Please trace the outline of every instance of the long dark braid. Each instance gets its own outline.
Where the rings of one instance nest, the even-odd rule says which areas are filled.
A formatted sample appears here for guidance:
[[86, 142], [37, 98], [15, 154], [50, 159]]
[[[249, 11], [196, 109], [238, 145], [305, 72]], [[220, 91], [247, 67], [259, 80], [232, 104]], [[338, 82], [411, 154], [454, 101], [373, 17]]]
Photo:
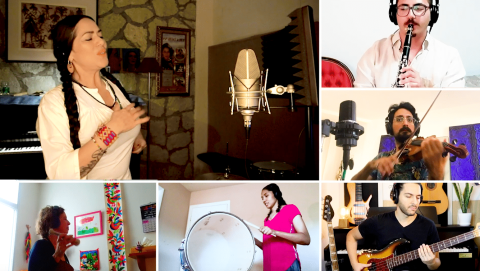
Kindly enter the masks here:
[[[283, 198], [280, 189], [277, 184], [273, 183], [271, 183], [263, 188], [262, 190], [267, 190], [272, 192], [277, 200], [278, 204], [278, 208], [276, 210], [277, 213], [280, 212], [282, 206], [287, 205], [287, 204]], [[270, 209], [270, 211], [268, 214], [266, 219], [268, 220], [272, 212], [272, 209]]]
[[[79, 114], [77, 103], [77, 98], [74, 91], [72, 81], [72, 76], [67, 68], [69, 55], [70, 55], [75, 37], [75, 28], [78, 22], [82, 19], [87, 18], [94, 21], [91, 17], [84, 15], [73, 15], [66, 17], [59, 22], [56, 25], [52, 32], [54, 55], [57, 60], [57, 68], [60, 72], [65, 100], [65, 106], [69, 121], [70, 133], [70, 139], [74, 149], [80, 148], [81, 147], [78, 135], [80, 129]], [[131, 101], [129, 96], [118, 80], [104, 69], [102, 69], [100, 73], [117, 86], [122, 92], [128, 101]]]

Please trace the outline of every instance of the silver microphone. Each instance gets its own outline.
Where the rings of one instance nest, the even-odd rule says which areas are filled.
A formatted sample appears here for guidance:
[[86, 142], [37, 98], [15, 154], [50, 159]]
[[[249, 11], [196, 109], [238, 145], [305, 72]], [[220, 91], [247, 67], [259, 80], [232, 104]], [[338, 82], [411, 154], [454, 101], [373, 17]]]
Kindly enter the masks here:
[[267, 69], [265, 79], [263, 79], [263, 75], [260, 71], [256, 56], [252, 49], [244, 49], [239, 52], [234, 73], [234, 77], [229, 71], [230, 77], [231, 87], [228, 94], [232, 94], [231, 109], [231, 114], [233, 115], [235, 105], [238, 112], [242, 114], [244, 121], [244, 125], [246, 133], [246, 138], [249, 139], [250, 132], [253, 114], [260, 111], [260, 107], [269, 109], [267, 110], [270, 115], [270, 110], [268, 105], [268, 101], [265, 93], [266, 83], [266, 78], [268, 74], [268, 69]]

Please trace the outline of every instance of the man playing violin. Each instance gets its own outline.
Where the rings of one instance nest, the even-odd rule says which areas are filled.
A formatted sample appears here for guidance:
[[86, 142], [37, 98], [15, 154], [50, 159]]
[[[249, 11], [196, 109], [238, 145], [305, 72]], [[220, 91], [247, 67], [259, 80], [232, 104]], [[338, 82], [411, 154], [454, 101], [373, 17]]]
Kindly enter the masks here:
[[[416, 212], [422, 200], [422, 187], [420, 183], [397, 183], [393, 185], [391, 193], [391, 198], [397, 206], [396, 211], [382, 214], [369, 218], [348, 232], [346, 240], [346, 246], [351, 265], [354, 271], [359, 271], [371, 266], [371, 263], [359, 263], [357, 257], [357, 249], [358, 241], [362, 239], [370, 240], [375, 240], [377, 250], [380, 250], [388, 246], [391, 242], [401, 238], [408, 240], [410, 242], [396, 248], [396, 256], [411, 251], [418, 250], [419, 259], [412, 260], [393, 269], [394, 271], [413, 270], [417, 271], [438, 269], [441, 264], [438, 252], [433, 253], [429, 245], [440, 241], [436, 227], [433, 221], [423, 216], [417, 214]], [[382, 257], [371, 257], [374, 258], [381, 258], [389, 256], [388, 255], [377, 255]]]
[[357, 74], [354, 87], [391, 87], [396, 82], [399, 71], [399, 64], [402, 54], [408, 25], [412, 23], [413, 29], [407, 67], [402, 68], [399, 77], [399, 84], [408, 87], [465, 87], [465, 82], [464, 78], [466, 73], [459, 54], [455, 48], [444, 44], [432, 37], [427, 31], [429, 25], [431, 30], [439, 16], [439, 0], [434, 4], [429, 0], [390, 0], [389, 17], [394, 24], [399, 26], [399, 29], [388, 37], [375, 42], [365, 53], [360, 60], [357, 67]]
[[[433, 136], [423, 140], [420, 147], [423, 158], [419, 160], [407, 159], [401, 164], [397, 158], [404, 143], [414, 132], [419, 123], [419, 119], [415, 109], [409, 102], [402, 102], [399, 104], [390, 105], [388, 112], [389, 112], [385, 122], [387, 133], [393, 135], [395, 139], [395, 149], [387, 152], [380, 153], [352, 178], [352, 180], [380, 180], [384, 179], [397, 180], [443, 180], [444, 176], [444, 170], [448, 157], [441, 156], [445, 151], [441, 141]], [[416, 129], [415, 135], [418, 135], [420, 129]]]

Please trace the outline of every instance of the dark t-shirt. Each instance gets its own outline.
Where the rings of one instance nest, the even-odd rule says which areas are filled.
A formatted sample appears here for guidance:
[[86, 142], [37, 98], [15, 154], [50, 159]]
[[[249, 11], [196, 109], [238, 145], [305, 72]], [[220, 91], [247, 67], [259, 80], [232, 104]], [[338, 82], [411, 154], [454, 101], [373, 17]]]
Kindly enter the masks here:
[[[380, 250], [384, 248], [391, 242], [400, 238], [404, 238], [410, 242], [397, 247], [396, 254], [399, 255], [413, 250], [417, 250], [422, 244], [430, 245], [440, 241], [436, 227], [433, 221], [418, 214], [416, 218], [410, 225], [404, 227], [400, 224], [395, 216], [395, 212], [388, 212], [368, 219], [358, 226], [360, 233], [364, 239], [375, 240], [377, 245], [376, 249]], [[418, 259], [415, 260], [395, 268], [394, 270], [429, 270], [427, 266]]]
[[[50, 271], [55, 270], [59, 264], [55, 260], [52, 255], [55, 253], [55, 249], [53, 245], [50, 241], [46, 239], [42, 239], [37, 241], [33, 246], [31, 250], [31, 253], [28, 265], [28, 271]], [[64, 255], [66, 263], [69, 264], [68, 257]]]

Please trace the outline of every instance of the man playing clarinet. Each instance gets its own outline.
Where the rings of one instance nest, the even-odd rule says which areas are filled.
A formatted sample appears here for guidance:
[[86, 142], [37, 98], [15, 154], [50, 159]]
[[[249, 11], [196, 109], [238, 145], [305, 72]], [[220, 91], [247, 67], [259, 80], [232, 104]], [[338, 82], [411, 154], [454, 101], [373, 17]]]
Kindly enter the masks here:
[[[375, 42], [365, 53], [358, 63], [355, 87], [369, 88], [374, 87], [395, 87], [398, 79], [398, 85], [406, 87], [428, 88], [433, 87], [465, 87], [465, 71], [458, 51], [454, 48], [444, 44], [429, 35], [433, 26], [437, 22], [439, 15], [439, 0], [434, 5], [432, 0], [390, 0], [389, 17], [394, 24], [399, 26], [398, 30], [388, 37]], [[403, 53], [409, 50], [404, 50], [405, 42], [409, 23], [413, 25], [410, 48], [408, 56], [403, 56], [408, 59], [408, 64], [405, 68], [399, 64]], [[430, 25], [430, 31], [427, 30]]]

